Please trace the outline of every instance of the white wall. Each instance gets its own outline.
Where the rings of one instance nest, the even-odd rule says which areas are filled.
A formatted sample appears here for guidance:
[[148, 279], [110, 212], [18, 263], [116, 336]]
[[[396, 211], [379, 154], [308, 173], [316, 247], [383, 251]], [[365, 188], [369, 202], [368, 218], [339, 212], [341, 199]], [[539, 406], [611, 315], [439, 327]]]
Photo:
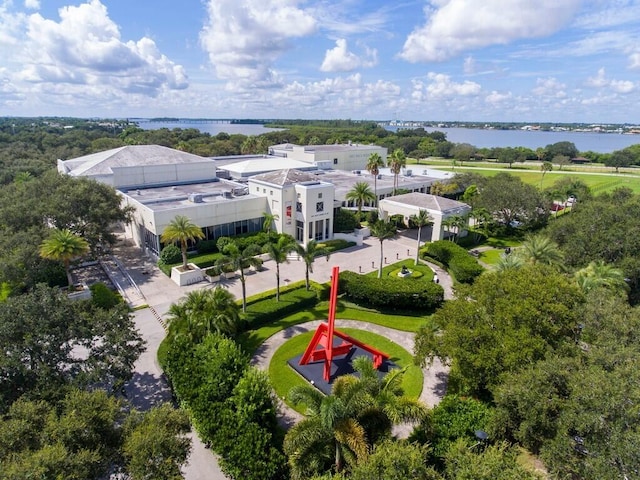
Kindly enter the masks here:
[[183, 164], [171, 164], [117, 167], [113, 167], [113, 185], [117, 188], [136, 186], [154, 185], [203, 181], [208, 181], [215, 177], [215, 166], [210, 160], [205, 162], [199, 162]]

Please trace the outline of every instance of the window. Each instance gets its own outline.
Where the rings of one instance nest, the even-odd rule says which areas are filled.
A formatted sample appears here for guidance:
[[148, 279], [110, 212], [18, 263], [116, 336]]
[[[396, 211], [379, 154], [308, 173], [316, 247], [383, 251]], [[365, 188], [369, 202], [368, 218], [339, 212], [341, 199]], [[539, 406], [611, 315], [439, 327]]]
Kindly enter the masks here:
[[323, 225], [324, 221], [323, 220], [319, 220], [315, 222], [315, 229], [314, 227], [315, 235], [315, 240], [318, 241], [323, 240]]
[[336, 158], [333, 159], [333, 164], [336, 165], [338, 164], [338, 159]]
[[324, 210], [324, 202], [317, 202], [316, 205], [316, 212], [323, 212]]
[[273, 195], [273, 191], [271, 190], [270, 189], [269, 195], [272, 196]]
[[259, 192], [260, 188], [259, 190], [259, 187], [256, 187], [256, 191]]
[[266, 188], [263, 188], [263, 194], [266, 194]]
[[318, 192], [318, 199], [322, 199], [322, 195], [324, 195], [320, 192], [319, 194]]
[[296, 212], [302, 212], [302, 203], [300, 202], [296, 202]]

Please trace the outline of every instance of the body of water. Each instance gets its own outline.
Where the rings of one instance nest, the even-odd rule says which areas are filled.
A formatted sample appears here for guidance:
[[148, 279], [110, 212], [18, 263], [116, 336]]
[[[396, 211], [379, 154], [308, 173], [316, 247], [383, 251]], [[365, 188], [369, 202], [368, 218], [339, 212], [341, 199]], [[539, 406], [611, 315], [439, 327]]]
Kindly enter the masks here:
[[138, 122], [139, 127], [145, 130], [152, 130], [164, 128], [171, 129], [179, 128], [184, 129], [194, 128], [204, 133], [208, 133], [214, 136], [220, 133], [250, 135], [258, 135], [274, 131], [278, 131], [282, 129], [267, 128], [260, 124], [241, 124], [219, 123], [198, 123], [176, 122]]
[[[568, 141], [574, 143], [580, 152], [591, 151], [602, 153], [609, 153], [636, 144], [640, 144], [640, 135], [582, 132], [560, 132], [516, 130], [494, 130], [459, 128], [426, 128], [428, 132], [439, 131], [446, 133], [448, 141], [456, 143], [468, 143], [480, 148], [505, 147], [526, 147], [534, 149], [563, 141]], [[201, 123], [173, 122], [140, 122], [139, 127], [148, 130], [166, 128], [170, 129], [179, 128], [183, 129], [194, 128], [198, 130], [215, 136], [219, 133], [251, 135], [258, 135], [282, 129], [267, 128], [259, 124]], [[395, 131], [397, 127], [385, 127], [389, 130]]]
[[[602, 153], [610, 153], [614, 151], [623, 149], [631, 145], [640, 144], [640, 135], [585, 132], [563, 132], [516, 130], [499, 130], [456, 128], [426, 128], [428, 132], [439, 131], [446, 133], [448, 141], [456, 143], [468, 143], [480, 148], [505, 147], [527, 147], [533, 149], [564, 141], [573, 142], [580, 152], [591, 151]], [[387, 129], [394, 131], [396, 127], [387, 127]]]

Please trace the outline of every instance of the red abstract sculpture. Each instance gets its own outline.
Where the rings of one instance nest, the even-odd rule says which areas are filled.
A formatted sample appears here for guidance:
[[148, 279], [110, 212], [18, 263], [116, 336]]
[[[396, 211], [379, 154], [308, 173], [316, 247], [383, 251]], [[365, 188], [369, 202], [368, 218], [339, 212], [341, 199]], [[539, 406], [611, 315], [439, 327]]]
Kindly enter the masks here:
[[[372, 347], [355, 339], [344, 333], [334, 329], [337, 299], [339, 272], [339, 267], [335, 266], [332, 271], [332, 277], [328, 321], [319, 325], [299, 362], [300, 365], [305, 365], [309, 363], [324, 360], [324, 372], [323, 376], [325, 381], [329, 383], [331, 376], [331, 365], [334, 357], [348, 354], [354, 346], [358, 347], [372, 355], [374, 368], [379, 368], [385, 360], [389, 360], [389, 355], [379, 351]], [[334, 336], [344, 340], [338, 345], [334, 345]]]

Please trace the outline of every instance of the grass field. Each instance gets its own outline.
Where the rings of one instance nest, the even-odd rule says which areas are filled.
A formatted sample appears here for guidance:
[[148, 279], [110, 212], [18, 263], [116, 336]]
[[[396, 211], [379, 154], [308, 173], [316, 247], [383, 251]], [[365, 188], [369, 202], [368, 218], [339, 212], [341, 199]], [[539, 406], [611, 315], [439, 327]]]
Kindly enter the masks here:
[[[304, 414], [305, 410], [303, 405], [293, 406], [287, 402], [288, 393], [293, 386], [306, 383], [304, 379], [286, 363], [289, 359], [304, 352], [304, 351], [314, 332], [307, 332], [296, 336], [282, 345], [275, 353], [269, 367], [269, 376], [275, 391], [279, 398], [284, 399], [289, 406]], [[407, 367], [403, 380], [402, 386], [406, 396], [418, 398], [422, 390], [423, 376], [420, 368], [413, 364], [411, 353], [396, 344], [381, 336], [367, 331], [345, 328], [340, 328], [341, 331], [390, 355], [390, 360], [401, 368]]]
[[557, 166], [551, 171], [546, 173], [543, 178], [538, 165], [514, 164], [510, 169], [507, 165], [487, 162], [467, 164], [453, 168], [450, 161], [429, 159], [427, 164], [423, 159], [419, 165], [439, 170], [455, 172], [470, 172], [488, 176], [493, 176], [501, 172], [505, 172], [519, 177], [526, 183], [544, 189], [551, 186], [560, 178], [567, 176], [577, 178], [585, 183], [591, 190], [593, 194], [605, 193], [620, 187], [628, 187], [635, 193], [640, 193], [640, 172], [636, 169], [622, 169], [617, 175], [612, 168], [593, 166], [566, 166], [560, 171]]

